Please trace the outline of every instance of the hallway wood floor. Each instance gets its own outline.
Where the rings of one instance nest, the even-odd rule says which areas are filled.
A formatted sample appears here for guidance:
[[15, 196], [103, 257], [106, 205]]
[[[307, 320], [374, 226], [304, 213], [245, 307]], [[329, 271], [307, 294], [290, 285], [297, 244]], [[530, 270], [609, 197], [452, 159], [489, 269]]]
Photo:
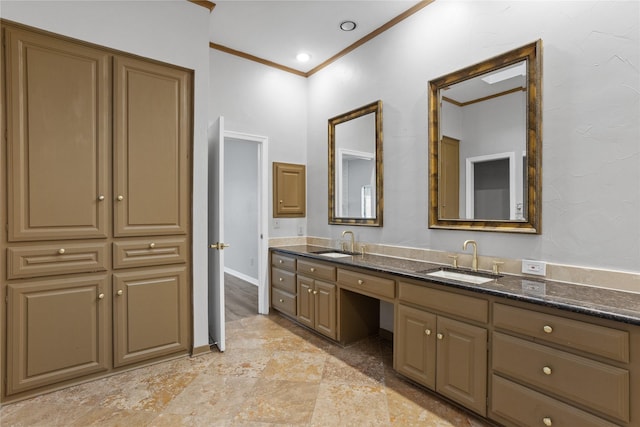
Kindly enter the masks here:
[[194, 357], [186, 357], [133, 370], [4, 406], [0, 410], [0, 426], [75, 427], [99, 426], [116, 427], [165, 427], [236, 426], [259, 427], [292, 426], [382, 426], [487, 427], [485, 422], [454, 407], [435, 396], [403, 380], [392, 369], [392, 344], [373, 336], [345, 348], [317, 335], [276, 313], [257, 315], [257, 286], [237, 282], [232, 289], [229, 279], [227, 296], [226, 350], [223, 354], [215, 351]]

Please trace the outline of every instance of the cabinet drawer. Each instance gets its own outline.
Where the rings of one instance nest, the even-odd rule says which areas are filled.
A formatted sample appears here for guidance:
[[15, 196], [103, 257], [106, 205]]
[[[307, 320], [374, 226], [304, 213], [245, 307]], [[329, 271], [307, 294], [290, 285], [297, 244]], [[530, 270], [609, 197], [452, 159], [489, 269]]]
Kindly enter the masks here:
[[283, 255], [275, 253], [272, 253], [271, 260], [272, 265], [279, 268], [292, 271], [296, 271], [296, 259], [293, 257]]
[[186, 256], [187, 249], [186, 238], [178, 237], [180, 238], [155, 238], [114, 242], [113, 247], [113, 268], [117, 269], [182, 263], [186, 262], [187, 254]]
[[8, 247], [7, 252], [7, 278], [11, 279], [46, 276], [51, 275], [84, 272], [105, 271], [107, 267], [107, 243], [75, 243], [61, 242], [60, 244], [54, 245], [19, 247]]
[[493, 324], [497, 327], [550, 342], [560, 344], [572, 348], [623, 362], [629, 362], [629, 336], [628, 332], [552, 315], [496, 303], [494, 305]]
[[299, 259], [297, 262], [297, 272], [298, 272], [310, 277], [317, 278], [330, 281], [336, 281], [336, 268], [332, 266]]
[[629, 421], [629, 371], [561, 351], [499, 333], [493, 333], [493, 354], [492, 359], [494, 371], [522, 381], [592, 409], [624, 421]]
[[292, 316], [296, 316], [296, 296], [292, 294], [288, 293], [276, 288], [272, 288], [272, 294], [271, 299], [272, 307], [284, 313]]
[[391, 299], [395, 298], [395, 281], [393, 280], [347, 270], [338, 269], [337, 276], [340, 284], [365, 291], [374, 294]]
[[438, 290], [424, 286], [401, 282], [399, 284], [398, 298], [402, 301], [412, 304], [417, 304], [424, 307], [444, 312], [464, 318], [484, 323], [488, 323], [488, 301], [473, 297], [458, 294], [451, 292]]
[[493, 413], [508, 420], [516, 425], [535, 426], [542, 426], [549, 425], [563, 427], [615, 427], [615, 425], [588, 413], [498, 376], [494, 375], [492, 379], [492, 390], [491, 409]]
[[276, 287], [281, 289], [287, 292], [294, 294], [296, 293], [296, 286], [295, 273], [275, 268], [272, 268], [271, 277], [271, 283], [272, 287]]

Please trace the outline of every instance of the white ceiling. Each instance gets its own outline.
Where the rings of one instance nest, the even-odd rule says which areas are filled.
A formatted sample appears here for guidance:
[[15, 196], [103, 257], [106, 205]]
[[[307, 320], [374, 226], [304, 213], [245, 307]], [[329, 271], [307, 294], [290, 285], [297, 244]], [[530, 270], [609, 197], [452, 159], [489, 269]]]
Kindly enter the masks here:
[[[210, 37], [211, 42], [285, 66], [304, 72], [312, 69], [420, 2], [413, 0], [353, 0], [349, 1], [335, 0], [286, 0], [282, 1], [262, 0], [255, 1], [241, 0], [214, 0], [216, 5], [211, 14]], [[357, 28], [350, 32], [340, 31], [339, 24], [346, 19], [357, 22]], [[311, 60], [305, 63], [297, 62], [296, 55], [303, 50], [311, 55]]]

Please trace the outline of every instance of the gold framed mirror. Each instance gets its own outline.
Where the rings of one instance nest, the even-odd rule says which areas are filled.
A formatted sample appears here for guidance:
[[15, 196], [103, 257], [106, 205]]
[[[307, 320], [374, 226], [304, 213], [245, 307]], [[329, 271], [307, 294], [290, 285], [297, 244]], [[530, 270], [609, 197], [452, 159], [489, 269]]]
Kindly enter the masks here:
[[329, 224], [343, 224], [381, 227], [383, 223], [383, 177], [382, 144], [383, 139], [382, 124], [382, 101], [378, 100], [372, 103], [332, 118], [328, 119], [329, 173], [329, 193], [328, 198]]
[[541, 130], [542, 126], [541, 105], [542, 41], [537, 41], [430, 81], [429, 86], [429, 228], [453, 229], [541, 234]]

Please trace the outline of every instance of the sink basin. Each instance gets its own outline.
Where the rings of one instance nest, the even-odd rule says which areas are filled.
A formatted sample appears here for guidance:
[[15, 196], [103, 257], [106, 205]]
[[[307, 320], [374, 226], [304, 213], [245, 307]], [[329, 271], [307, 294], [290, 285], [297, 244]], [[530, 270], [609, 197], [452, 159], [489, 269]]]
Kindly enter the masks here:
[[426, 276], [437, 277], [475, 284], [483, 284], [491, 281], [502, 276], [498, 275], [493, 275], [489, 274], [456, 270], [448, 268], [442, 268], [432, 271], [424, 272]]
[[323, 251], [313, 252], [314, 254], [322, 256], [329, 258], [338, 258], [349, 257], [354, 255], [358, 255], [357, 253], [353, 253], [344, 251], [334, 250], [327, 250]]

